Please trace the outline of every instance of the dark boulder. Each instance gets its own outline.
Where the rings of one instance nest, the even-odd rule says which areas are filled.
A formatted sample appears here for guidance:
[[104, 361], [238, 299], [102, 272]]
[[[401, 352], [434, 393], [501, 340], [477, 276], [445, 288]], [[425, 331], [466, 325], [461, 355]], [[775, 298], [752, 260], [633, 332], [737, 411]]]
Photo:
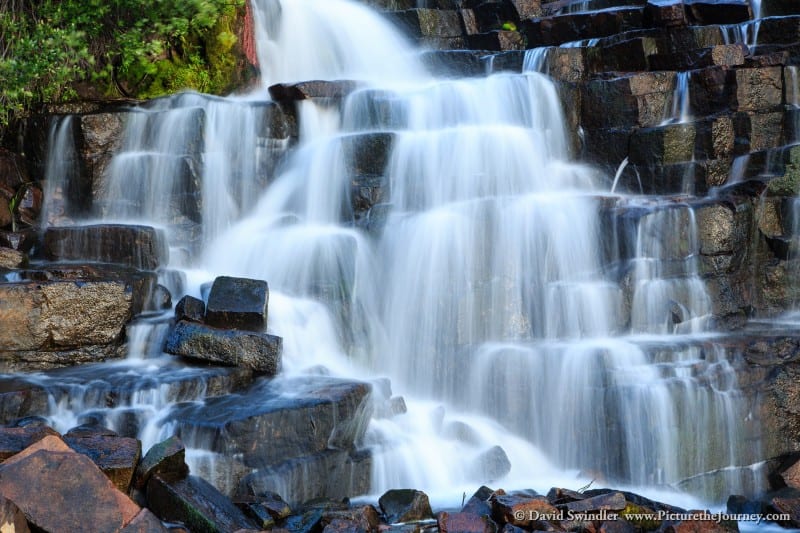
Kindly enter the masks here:
[[176, 321], [181, 321], [183, 320], [202, 323], [205, 318], [205, 303], [199, 299], [188, 295], [181, 298], [176, 305], [175, 310], [175, 317]]
[[282, 347], [282, 339], [273, 335], [248, 331], [221, 329], [186, 321], [180, 321], [172, 329], [165, 344], [164, 351], [171, 354], [229, 366], [238, 366], [275, 376], [280, 366]]
[[100, 224], [96, 225], [53, 227], [47, 229], [44, 236], [43, 251], [46, 257], [51, 260], [88, 260], [126, 265], [146, 270], [153, 270], [168, 263], [168, 249], [163, 231], [147, 226], [112, 224]]
[[501, 478], [509, 473], [512, 465], [508, 457], [502, 447], [495, 446], [483, 452], [472, 462], [470, 472], [472, 476], [481, 480], [496, 480]]
[[231, 395], [208, 399], [203, 405], [187, 404], [175, 407], [168, 419], [176, 422], [178, 434], [190, 445], [194, 442], [212, 443], [213, 451], [229, 454], [234, 453], [243, 454], [244, 463], [255, 468], [281, 462], [289, 458], [315, 454], [331, 447], [348, 450], [363, 437], [371, 409], [369, 403], [370, 386], [365, 383], [340, 379], [317, 377], [303, 377], [260, 382], [242, 395]]
[[93, 434], [95, 435], [76, 436], [65, 435], [63, 439], [68, 446], [77, 452], [89, 457], [112, 482], [121, 491], [127, 493], [130, 487], [137, 464], [141, 456], [141, 442], [137, 439], [113, 435]]
[[215, 279], [211, 288], [206, 306], [206, 322], [213, 327], [238, 329], [259, 332], [264, 331], [267, 325], [269, 291], [267, 281], [220, 276]]
[[185, 462], [185, 447], [182, 441], [175, 435], [151, 447], [139, 463], [136, 469], [134, 482], [134, 486], [139, 489], [144, 488], [152, 475], [157, 474], [167, 481], [180, 480], [188, 475], [189, 469]]
[[684, 26], [688, 25], [683, 0], [648, 0], [643, 15], [643, 23], [645, 27], [664, 28], [671, 28]]
[[166, 533], [169, 531], [174, 531], [174, 529], [167, 530], [156, 516], [146, 508], [143, 508], [126, 527], [121, 530], [120, 533]]
[[409, 522], [432, 519], [433, 515], [429, 501], [428, 496], [424, 493], [420, 491], [411, 489], [394, 489], [386, 492], [379, 499], [378, 503], [388, 523]]
[[268, 90], [273, 100], [278, 102], [283, 101], [293, 101], [317, 98], [334, 99], [342, 99], [358, 88], [358, 82], [352, 81], [332, 81], [314, 80], [291, 84], [277, 84], [270, 86]]
[[33, 426], [15, 427], [8, 427], [0, 428], [0, 462], [20, 452], [29, 446], [49, 435], [59, 435], [56, 431], [47, 426], [31, 425]]
[[748, 21], [751, 18], [749, 2], [745, 0], [685, 0], [684, 3], [686, 7], [687, 15], [692, 23], [702, 25], [725, 24], [737, 24]]
[[163, 521], [181, 523], [192, 531], [223, 532], [254, 528], [255, 524], [249, 519], [228, 499], [203, 479], [193, 476], [189, 476], [181, 480], [170, 482], [155, 474], [148, 480], [146, 493], [148, 508]]

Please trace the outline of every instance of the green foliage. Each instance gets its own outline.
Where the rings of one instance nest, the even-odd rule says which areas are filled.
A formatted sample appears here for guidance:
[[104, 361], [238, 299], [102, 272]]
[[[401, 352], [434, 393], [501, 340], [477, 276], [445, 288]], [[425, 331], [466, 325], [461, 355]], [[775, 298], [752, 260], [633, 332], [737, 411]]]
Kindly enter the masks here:
[[75, 96], [74, 83], [82, 81], [91, 82], [109, 96], [118, 95], [142, 97], [155, 96], [186, 88], [209, 92], [219, 92], [227, 88], [235, 62], [230, 53], [237, 40], [231, 26], [245, 0], [0, 0], [0, 101], [0, 125], [7, 124], [10, 116], [23, 114], [33, 106], [43, 103], [64, 101]]

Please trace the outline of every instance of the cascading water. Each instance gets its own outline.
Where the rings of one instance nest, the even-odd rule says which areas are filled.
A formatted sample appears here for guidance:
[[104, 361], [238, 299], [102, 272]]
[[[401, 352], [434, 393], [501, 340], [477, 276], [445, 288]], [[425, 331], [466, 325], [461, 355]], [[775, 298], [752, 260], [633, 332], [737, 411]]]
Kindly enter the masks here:
[[[412, 486], [454, 500], [484, 481], [543, 489], [556, 480], [577, 488], [596, 475], [636, 485], [656, 486], [755, 462], [739, 445], [735, 427], [743, 417], [729, 360], [702, 343], [710, 303], [697, 276], [693, 210], [684, 205], [660, 205], [602, 194], [602, 177], [588, 167], [571, 163], [560, 101], [552, 83], [539, 73], [503, 74], [468, 80], [442, 80], [426, 75], [397, 31], [364, 7], [342, 0], [255, 0], [263, 83], [321, 79], [357, 79], [363, 84], [337, 109], [306, 101], [299, 108], [299, 143], [284, 161], [288, 138], [269, 143], [259, 129], [263, 90], [242, 99], [218, 99], [187, 93], [131, 112], [123, 145], [109, 169], [99, 216], [166, 226], [174, 248], [199, 232], [197, 261], [186, 253], [188, 292], [200, 296], [200, 284], [219, 274], [266, 279], [270, 284], [270, 331], [284, 337], [284, 374], [319, 371], [365, 379], [387, 374], [408, 403], [408, 414], [372, 421], [364, 445], [373, 450], [373, 492]], [[388, 213], [380, 236], [355, 228], [349, 194], [352, 173], [347, 160], [348, 147], [371, 135], [390, 140], [392, 147], [383, 179], [390, 192]], [[614, 258], [625, 270], [608, 268], [607, 248], [624, 248], [604, 233], [603, 212], [616, 203], [641, 214], [622, 235], [632, 255]], [[160, 397], [153, 404], [143, 439], [146, 446], [170, 431], [157, 425], [169, 403]], [[68, 414], [91, 407], [90, 402], [61, 409], [64, 427], [77, 418]], [[487, 468], [487, 458], [510, 462], [510, 472]], [[163, 359], [146, 358], [135, 366], [159, 369]], [[153, 341], [131, 342], [131, 349], [146, 351]], [[667, 244], [661, 238], [676, 226], [682, 230]], [[704, 437], [724, 434], [708, 449]], [[737, 490], [740, 481], [729, 479], [728, 490]], [[131, 339], [152, 337], [131, 331]], [[714, 498], [704, 486], [695, 491]], [[255, 191], [267, 187], [256, 203]]]

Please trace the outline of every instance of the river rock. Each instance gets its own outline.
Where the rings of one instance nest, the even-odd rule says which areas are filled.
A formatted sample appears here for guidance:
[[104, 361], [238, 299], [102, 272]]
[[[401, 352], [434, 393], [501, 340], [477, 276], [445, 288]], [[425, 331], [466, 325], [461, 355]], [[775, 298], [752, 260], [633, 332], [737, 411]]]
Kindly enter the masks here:
[[185, 447], [182, 441], [175, 435], [168, 439], [152, 446], [139, 463], [135, 472], [134, 487], [138, 489], [144, 488], [152, 475], [157, 474], [163, 479], [169, 481], [176, 481], [188, 476], [189, 469], [185, 462]]
[[267, 281], [220, 276], [215, 279], [211, 288], [206, 306], [206, 321], [208, 325], [220, 328], [230, 328], [258, 332], [264, 331], [267, 325], [269, 291]]
[[97, 224], [99, 225], [52, 227], [47, 229], [44, 236], [43, 251], [46, 257], [51, 260], [88, 260], [126, 265], [147, 270], [153, 270], [168, 263], [168, 249], [163, 231], [147, 226], [112, 224]]
[[417, 490], [407, 489], [394, 489], [386, 492], [379, 499], [378, 503], [388, 523], [409, 522], [432, 519], [433, 515], [428, 497], [425, 493]]
[[66, 435], [62, 438], [68, 446], [77, 452], [89, 457], [121, 492], [127, 493], [130, 487], [137, 464], [141, 456], [141, 442], [137, 439], [101, 434], [80, 436], [74, 435]]
[[485, 486], [481, 486], [470, 498], [462, 508], [461, 512], [480, 516], [491, 514], [491, 506], [489, 499], [495, 491]]
[[372, 505], [361, 505], [342, 510], [331, 510], [324, 513], [322, 519], [324, 525], [330, 524], [337, 520], [345, 521], [354, 525], [354, 527], [366, 532], [378, 530], [381, 524], [380, 516], [376, 508]]
[[472, 463], [470, 470], [471, 475], [477, 479], [486, 480], [495, 480], [501, 478], [509, 473], [511, 469], [511, 463], [502, 447], [498, 446], [494, 446], [480, 454]]
[[208, 399], [203, 405], [191, 404], [177, 406], [168, 417], [175, 422], [179, 436], [191, 446], [192, 442], [212, 443], [213, 451], [229, 454], [243, 454], [243, 461], [252, 468], [276, 464], [289, 458], [311, 455], [333, 447], [348, 451], [363, 437], [371, 410], [369, 403], [370, 386], [366, 383], [325, 377], [304, 377], [260, 382], [242, 395], [231, 395]]
[[156, 474], [149, 479], [146, 492], [148, 508], [163, 521], [183, 523], [190, 531], [201, 531], [218, 532], [254, 528], [255, 524], [244, 515], [234, 504], [207, 482], [195, 476], [189, 476], [178, 481], [168, 482]]
[[602, 511], [620, 511], [625, 509], [627, 502], [624, 494], [617, 492], [613, 492], [592, 497], [586, 498], [563, 504], [564, 508], [575, 513], [596, 513]]
[[132, 300], [131, 293], [125, 283], [114, 281], [82, 282], [53, 281], [40, 283], [29, 282], [0, 284], [0, 353], [25, 350], [52, 350], [94, 345], [107, 345], [119, 340], [132, 313]]
[[89, 458], [70, 450], [58, 437], [48, 436], [19, 454], [6, 460], [0, 467], [0, 495], [16, 503], [23, 512], [32, 526], [47, 532], [83, 531], [89, 523], [93, 531], [119, 531], [139, 513], [140, 508], [114, 486]]
[[283, 339], [269, 334], [231, 329], [219, 329], [204, 325], [186, 321], [180, 321], [174, 327], [167, 338], [164, 351], [171, 354], [229, 366], [239, 366], [270, 375], [275, 375], [280, 366]]

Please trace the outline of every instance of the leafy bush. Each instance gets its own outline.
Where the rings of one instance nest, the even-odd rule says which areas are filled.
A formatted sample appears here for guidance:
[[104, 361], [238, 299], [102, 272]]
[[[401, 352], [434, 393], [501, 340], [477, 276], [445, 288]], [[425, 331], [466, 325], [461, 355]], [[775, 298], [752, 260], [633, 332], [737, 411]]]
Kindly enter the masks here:
[[229, 55], [237, 41], [231, 26], [246, 0], [0, 0], [0, 103], [0, 124], [7, 124], [11, 116], [23, 114], [33, 106], [43, 103], [56, 102], [75, 97], [75, 82], [90, 82], [108, 96], [155, 96], [185, 88], [191, 88], [207, 92], [226, 91], [235, 62]]

